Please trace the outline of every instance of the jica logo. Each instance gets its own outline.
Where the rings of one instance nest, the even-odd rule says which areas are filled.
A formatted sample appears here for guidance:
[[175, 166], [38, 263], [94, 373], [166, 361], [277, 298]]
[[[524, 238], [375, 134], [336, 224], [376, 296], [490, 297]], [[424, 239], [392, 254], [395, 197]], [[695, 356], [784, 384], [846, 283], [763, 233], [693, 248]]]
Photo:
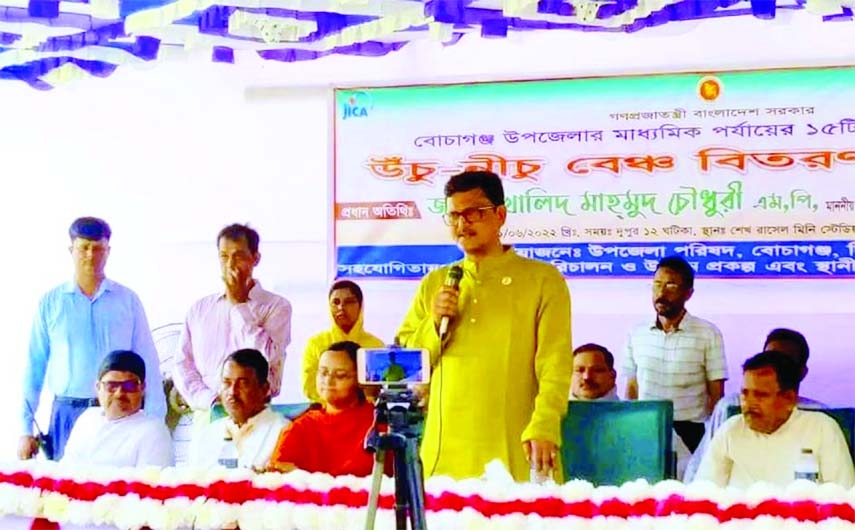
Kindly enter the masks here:
[[369, 111], [373, 109], [373, 102], [370, 95], [362, 91], [351, 93], [349, 97], [345, 100], [343, 107], [343, 119], [366, 117], [368, 116]]

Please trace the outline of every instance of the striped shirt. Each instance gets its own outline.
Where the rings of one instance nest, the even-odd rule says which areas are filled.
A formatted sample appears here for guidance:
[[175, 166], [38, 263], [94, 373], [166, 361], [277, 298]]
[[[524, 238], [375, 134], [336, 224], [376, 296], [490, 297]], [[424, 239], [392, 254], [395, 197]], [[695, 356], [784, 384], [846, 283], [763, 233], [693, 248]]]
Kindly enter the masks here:
[[675, 330], [668, 333], [655, 324], [646, 323], [638, 326], [629, 333], [623, 367], [627, 377], [638, 379], [638, 399], [666, 399], [674, 402], [674, 420], [703, 422], [707, 417], [707, 382], [727, 379], [727, 369], [721, 334], [717, 327], [711, 323], [693, 316], [686, 312]]

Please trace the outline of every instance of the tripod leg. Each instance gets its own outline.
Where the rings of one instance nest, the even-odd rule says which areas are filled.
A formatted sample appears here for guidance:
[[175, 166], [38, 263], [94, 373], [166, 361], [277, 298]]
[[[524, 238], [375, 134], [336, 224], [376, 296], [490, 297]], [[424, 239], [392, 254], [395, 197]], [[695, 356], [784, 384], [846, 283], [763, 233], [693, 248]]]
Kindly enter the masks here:
[[413, 438], [408, 438], [406, 446], [406, 460], [409, 496], [411, 526], [412, 530], [427, 530], [425, 508], [424, 477], [422, 463], [420, 458], [417, 440]]
[[373, 530], [375, 522], [384, 468], [385, 451], [379, 448], [375, 454], [375, 458], [372, 473], [372, 482], [367, 509], [365, 530]]
[[408, 513], [412, 507], [410, 503], [408, 469], [403, 447], [396, 447], [393, 453], [394, 457], [395, 483], [395, 506], [396, 530], [406, 530]]

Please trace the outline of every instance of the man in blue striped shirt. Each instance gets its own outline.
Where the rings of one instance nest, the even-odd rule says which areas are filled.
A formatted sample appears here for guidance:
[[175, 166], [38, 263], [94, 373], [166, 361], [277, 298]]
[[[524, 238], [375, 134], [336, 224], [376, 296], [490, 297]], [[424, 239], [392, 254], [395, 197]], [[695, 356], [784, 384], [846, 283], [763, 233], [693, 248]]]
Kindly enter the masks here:
[[70, 249], [75, 271], [74, 279], [58, 286], [44, 295], [40, 301], [31, 332], [28, 360], [24, 380], [24, 402], [22, 408], [22, 434], [18, 449], [19, 459], [33, 458], [38, 451], [40, 442], [33, 434], [34, 417], [46, 377], [49, 391], [54, 395], [48, 434], [51, 447], [47, 452], [50, 458], [58, 460], [62, 457], [67, 439], [76, 420], [88, 407], [98, 407], [95, 385], [98, 368], [104, 358], [113, 350], [133, 350], [144, 359], [148, 376], [145, 409], [147, 413], [161, 419], [165, 418], [166, 406], [158, 357], [142, 303], [134, 292], [126, 287], [106, 278], [104, 271], [109, 254], [110, 228], [105, 221], [90, 216], [76, 219], [69, 228]]

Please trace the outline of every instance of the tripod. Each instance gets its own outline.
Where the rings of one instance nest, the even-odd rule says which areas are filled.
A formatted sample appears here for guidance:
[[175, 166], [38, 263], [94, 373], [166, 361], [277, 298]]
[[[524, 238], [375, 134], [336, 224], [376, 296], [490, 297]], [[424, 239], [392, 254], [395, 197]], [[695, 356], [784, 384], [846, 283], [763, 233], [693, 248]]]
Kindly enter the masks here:
[[426, 520], [424, 502], [423, 466], [418, 453], [418, 441], [419, 435], [413, 427], [423, 420], [417, 405], [417, 400], [412, 391], [405, 389], [384, 389], [377, 400], [375, 408], [375, 425], [366, 440], [366, 449], [375, 454], [365, 530], [373, 530], [375, 521], [385, 460], [388, 453], [393, 455], [395, 490], [395, 508], [396, 530], [406, 530], [408, 517], [410, 524], [410, 530], [426, 530]]

